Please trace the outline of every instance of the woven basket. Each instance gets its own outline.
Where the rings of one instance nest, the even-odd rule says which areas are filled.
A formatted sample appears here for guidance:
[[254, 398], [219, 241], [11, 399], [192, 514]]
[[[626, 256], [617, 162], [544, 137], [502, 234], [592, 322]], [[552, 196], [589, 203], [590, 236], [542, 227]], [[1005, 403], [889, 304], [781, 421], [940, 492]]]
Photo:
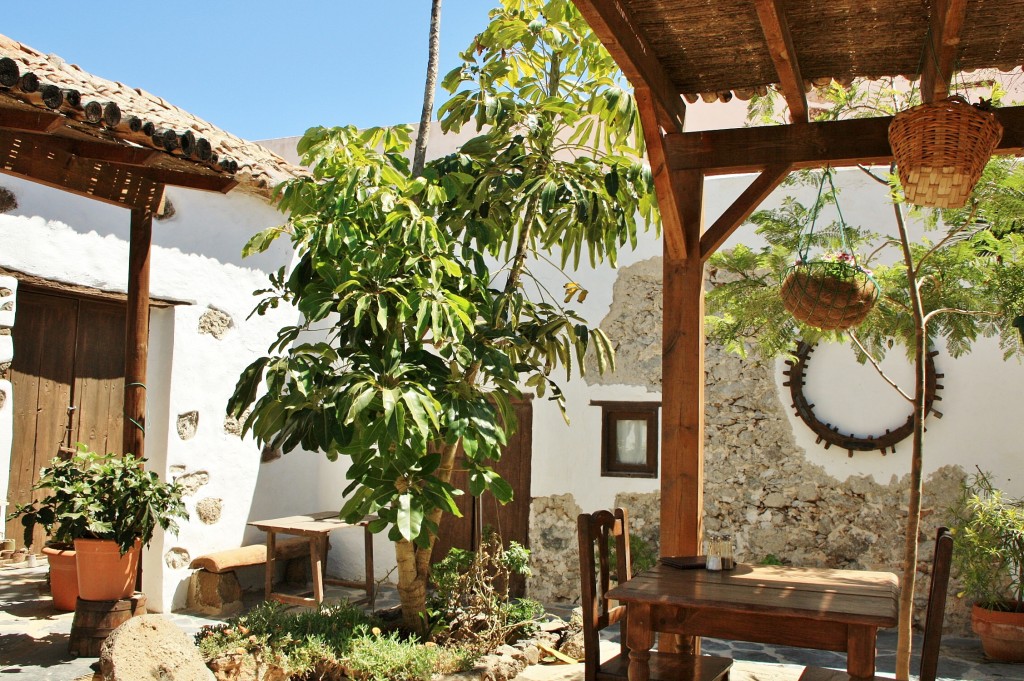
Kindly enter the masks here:
[[[781, 295], [784, 306], [796, 319], [821, 330], [845, 330], [858, 325], [867, 317], [878, 297], [878, 288], [871, 276], [851, 266], [834, 263], [811, 262], [790, 267], [781, 287]], [[836, 274], [837, 270], [844, 273]]]
[[915, 205], [942, 208], [958, 208], [964, 205], [1002, 136], [1003, 127], [992, 112], [983, 111], [965, 101], [962, 97], [955, 96], [939, 101], [920, 105], [897, 114], [888, 128], [888, 136], [906, 199]]

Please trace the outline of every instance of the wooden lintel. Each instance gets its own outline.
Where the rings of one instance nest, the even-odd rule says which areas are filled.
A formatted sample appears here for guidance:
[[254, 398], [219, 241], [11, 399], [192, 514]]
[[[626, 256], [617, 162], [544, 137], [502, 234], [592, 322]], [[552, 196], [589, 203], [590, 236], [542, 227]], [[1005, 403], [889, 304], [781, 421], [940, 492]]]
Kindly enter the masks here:
[[662, 220], [662, 235], [665, 251], [680, 259], [685, 259], [687, 251], [684, 236], [684, 225], [680, 209], [681, 201], [676, 192], [671, 172], [667, 169], [664, 139], [655, 111], [656, 107], [651, 92], [645, 88], [636, 88], [634, 93], [645, 139], [646, 148]]
[[65, 123], [65, 118], [59, 114], [47, 111], [37, 110], [1, 108], [0, 112], [0, 128], [23, 131], [47, 133], [63, 127]]
[[151, 148], [129, 146], [115, 142], [108, 142], [28, 132], [13, 133], [18, 137], [29, 139], [40, 148], [45, 149], [50, 148], [60, 150], [83, 159], [103, 161], [121, 165], [142, 167], [152, 165], [163, 153]]
[[806, 122], [808, 118], [808, 109], [803, 79], [781, 0], [754, 0], [762, 30], [765, 37], [768, 49], [779, 77], [780, 89], [789, 107], [791, 122]]
[[769, 167], [762, 171], [744, 191], [700, 237], [700, 260], [705, 262], [778, 186], [788, 177], [790, 170], [789, 166], [782, 164]]
[[[788, 165], [796, 169], [826, 166], [886, 165], [893, 160], [887, 134], [891, 116], [838, 121], [730, 129], [665, 135], [663, 140], [668, 168], [672, 170], [700, 169], [708, 175], [754, 172], [771, 165]], [[1004, 127], [1004, 133], [995, 154], [1024, 154], [1024, 106], [996, 108], [995, 113]]]
[[573, 0], [579, 11], [609, 52], [635, 89], [645, 88], [649, 89], [656, 104], [659, 124], [668, 132], [682, 132], [686, 110], [685, 103], [655, 55], [644, 34], [626, 7], [618, 0]]
[[948, 94], [950, 81], [952, 77], [958, 45], [966, 14], [967, 0], [933, 0], [929, 31], [924, 51], [925, 56], [921, 76], [921, 90], [922, 98], [925, 103], [945, 98]]

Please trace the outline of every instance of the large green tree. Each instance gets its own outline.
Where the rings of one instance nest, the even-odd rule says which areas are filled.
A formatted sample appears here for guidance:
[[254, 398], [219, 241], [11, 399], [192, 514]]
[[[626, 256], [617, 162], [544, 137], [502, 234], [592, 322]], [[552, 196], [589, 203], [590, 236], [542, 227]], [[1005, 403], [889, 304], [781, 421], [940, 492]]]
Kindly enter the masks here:
[[[879, 302], [861, 325], [848, 332], [823, 332], [795, 321], [784, 309], [779, 290], [783, 275], [807, 244], [810, 216], [838, 200], [833, 191], [819, 195], [816, 205], [807, 207], [788, 197], [780, 209], [756, 212], [751, 219], [769, 245], [757, 251], [742, 245], [712, 256], [710, 265], [730, 274], [729, 280], [712, 291], [707, 298], [708, 338], [742, 354], [751, 340], [766, 359], [791, 351], [797, 340], [849, 342], [861, 362], [868, 362], [881, 372], [880, 362], [890, 348], [901, 345], [915, 366], [915, 381], [908, 391], [885, 377], [913, 407], [914, 423], [910, 466], [908, 519], [906, 527], [896, 673], [899, 680], [909, 677], [911, 632], [920, 529], [926, 390], [925, 360], [929, 348], [940, 339], [954, 358], [966, 354], [979, 337], [998, 337], [1005, 356], [1024, 356], [1024, 345], [1015, 325], [1024, 313], [1024, 245], [1019, 216], [1024, 203], [1024, 166], [1015, 158], [994, 158], [964, 209], [939, 211], [912, 211], [926, 231], [918, 240], [911, 237], [906, 220], [908, 210], [892, 166], [887, 173], [861, 168], [885, 188], [878, 193], [879, 201], [891, 201], [894, 219], [888, 234], [852, 228], [845, 231], [846, 241], [862, 265], [872, 268], [880, 289]], [[823, 94], [832, 106], [821, 114], [823, 119], [892, 113], [913, 103], [913, 94], [888, 82], [871, 86], [861, 83], [845, 89], [835, 84]], [[841, 247], [842, 222], [834, 222], [810, 237], [813, 254]], [[761, 101], [753, 109], [757, 117], [770, 117], [774, 109], [771, 102]]]
[[443, 513], [458, 513], [450, 478], [456, 464], [467, 469], [470, 494], [491, 490], [502, 502], [511, 499], [511, 489], [490, 468], [515, 425], [508, 401], [525, 386], [562, 404], [555, 371], [583, 373], [589, 351], [602, 369], [613, 360], [609, 340], [572, 310], [585, 293], [566, 274], [562, 291], [552, 291], [530, 272], [530, 263], [614, 261], [618, 248], [632, 244], [643, 224], [657, 224], [650, 173], [640, 161], [640, 133], [632, 98], [621, 87], [616, 66], [569, 1], [504, 0], [443, 84], [453, 95], [441, 108], [443, 129], [455, 131], [472, 122], [480, 134], [452, 155], [426, 164], [422, 177], [413, 175], [405, 154], [410, 144], [408, 127], [360, 131], [350, 128], [310, 129], [298, 147], [313, 176], [289, 181], [280, 190], [280, 207], [290, 215], [287, 225], [254, 236], [248, 250], [262, 250], [281, 234], [289, 236], [299, 258], [294, 270], [275, 274], [256, 312], [283, 305], [295, 306], [302, 320], [283, 329], [267, 354], [244, 370], [228, 408], [237, 416], [252, 408], [244, 424], [262, 443], [350, 458], [342, 514], [352, 520], [376, 512], [372, 531], [386, 531], [396, 546], [399, 591], [406, 625], [424, 629], [426, 587], [431, 551]]

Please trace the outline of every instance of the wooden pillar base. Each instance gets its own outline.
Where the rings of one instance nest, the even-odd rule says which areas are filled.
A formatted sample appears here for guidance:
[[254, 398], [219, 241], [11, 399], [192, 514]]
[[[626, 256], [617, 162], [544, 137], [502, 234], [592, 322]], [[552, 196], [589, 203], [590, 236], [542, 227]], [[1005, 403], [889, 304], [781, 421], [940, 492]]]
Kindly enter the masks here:
[[113, 630], [133, 617], [147, 614], [145, 594], [137, 592], [130, 598], [110, 601], [91, 601], [78, 598], [69, 641], [69, 653], [74, 656], [89, 657], [99, 657], [102, 644]]

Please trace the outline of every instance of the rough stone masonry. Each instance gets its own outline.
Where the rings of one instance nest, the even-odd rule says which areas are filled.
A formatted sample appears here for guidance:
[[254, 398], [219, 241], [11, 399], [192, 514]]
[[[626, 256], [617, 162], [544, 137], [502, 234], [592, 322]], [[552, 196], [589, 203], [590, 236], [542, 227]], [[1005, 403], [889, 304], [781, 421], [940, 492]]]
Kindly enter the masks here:
[[[901, 572], [908, 491], [908, 476], [881, 484], [868, 477], [852, 477], [842, 482], [807, 460], [804, 450], [798, 447], [775, 383], [772, 364], [751, 356], [745, 360], [711, 344], [706, 348], [705, 484], [704, 507], [706, 532], [731, 534], [739, 561], [756, 562], [777, 559], [787, 564]], [[611, 308], [601, 325], [617, 345], [617, 371], [611, 376], [586, 375], [587, 382], [640, 385], [657, 394], [661, 389], [661, 258], [653, 258], [619, 270]], [[532, 499], [530, 533], [534, 577], [529, 586], [529, 596], [542, 602], [579, 601], [579, 579], [575, 519], [581, 511], [571, 493]], [[919, 612], [923, 614], [929, 580], [933, 528], [945, 521], [945, 509], [956, 494], [965, 472], [957, 466], [940, 469], [925, 480], [916, 598]], [[632, 534], [656, 547], [659, 533], [659, 494], [616, 495], [614, 504], [629, 509]], [[949, 631], [967, 631], [970, 608], [953, 596], [947, 605], [946, 626]]]

